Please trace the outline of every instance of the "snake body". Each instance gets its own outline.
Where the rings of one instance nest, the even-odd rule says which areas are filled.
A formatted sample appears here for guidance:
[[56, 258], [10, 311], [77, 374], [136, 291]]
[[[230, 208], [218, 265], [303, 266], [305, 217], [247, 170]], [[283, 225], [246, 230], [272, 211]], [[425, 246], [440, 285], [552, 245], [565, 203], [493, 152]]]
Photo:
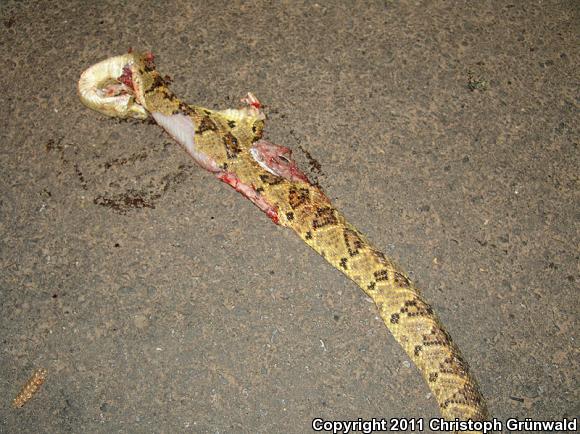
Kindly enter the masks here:
[[84, 71], [79, 82], [79, 96], [86, 106], [110, 116], [144, 119], [150, 116], [184, 147], [199, 164], [251, 200], [277, 224], [290, 228], [333, 266], [355, 282], [375, 303], [381, 318], [422, 374], [437, 400], [442, 416], [448, 420], [485, 420], [488, 416], [484, 400], [459, 351], [429, 305], [405, 273], [366, 239], [333, 205], [321, 189], [310, 182], [293, 161], [289, 149], [262, 139], [265, 117], [260, 109], [260, 102], [251, 94], [242, 100], [245, 104], [244, 108], [216, 111], [187, 104], [178, 99], [169, 88], [168, 78], [163, 78], [157, 70], [151, 53], [130, 53], [105, 60]]

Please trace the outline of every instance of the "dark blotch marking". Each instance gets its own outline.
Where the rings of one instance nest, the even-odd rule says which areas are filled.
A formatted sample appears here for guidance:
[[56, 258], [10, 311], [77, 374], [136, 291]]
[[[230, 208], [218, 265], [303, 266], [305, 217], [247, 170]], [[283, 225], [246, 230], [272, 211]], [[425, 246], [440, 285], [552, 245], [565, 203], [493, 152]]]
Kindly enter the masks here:
[[[160, 87], [164, 88], [161, 91], [171, 99], [175, 98], [175, 97], [172, 92], [171, 92], [166, 88], [167, 84], [160, 75], [156, 73], [153, 77], [153, 81], [149, 87], [145, 92], [147, 94], [154, 92], [160, 88]], [[145, 72], [147, 72], [147, 68], [145, 68]]]
[[377, 258], [378, 262], [384, 265], [387, 265], [394, 269], [394, 267], [392, 263], [385, 255], [385, 254], [377, 250], [373, 249], [371, 251], [373, 255]]
[[422, 346], [420, 345], [416, 345], [414, 349], [414, 352], [415, 356], [419, 356], [419, 355], [422, 350]]
[[287, 211], [286, 216], [289, 221], [292, 221], [294, 218], [294, 213], [292, 212], [288, 212]]
[[156, 67], [155, 64], [153, 55], [150, 53], [144, 56], [144, 71], [149, 72], [150, 72], [154, 71]]
[[305, 239], [309, 240], [312, 239], [312, 233], [311, 231], [307, 231], [305, 235]]
[[468, 370], [467, 366], [463, 359], [457, 355], [452, 355], [444, 360], [444, 361], [440, 363], [439, 370], [440, 372], [457, 375], [458, 376], [463, 377], [467, 376]]
[[201, 134], [205, 132], [206, 131], [216, 131], [219, 129], [218, 128], [214, 121], [208, 116], [207, 116], [203, 118], [202, 119], [196, 132], [196, 134]]
[[429, 335], [423, 335], [423, 346], [452, 346], [452, 341], [448, 333], [439, 327], [433, 326]]
[[390, 322], [393, 324], [398, 324], [400, 317], [400, 315], [396, 313], [395, 313], [391, 315]]
[[409, 317], [432, 315], [434, 310], [426, 303], [420, 299], [416, 298], [415, 299], [406, 301], [400, 311], [402, 313], [406, 313]]
[[377, 250], [373, 250], [373, 255], [379, 259], [382, 260], [386, 260], [386, 256], [381, 252]]
[[262, 120], [258, 120], [253, 123], [252, 127], [252, 131], [255, 135], [254, 141], [255, 140], [257, 140], [261, 138], [263, 133], [263, 129], [264, 123]]
[[312, 224], [313, 229], [318, 229], [330, 225], [336, 225], [338, 222], [335, 212], [334, 208], [330, 207], [324, 207], [316, 209], [315, 218]]
[[236, 122], [233, 120], [229, 120], [228, 122], [228, 126], [231, 130], [232, 129], [236, 127]]
[[431, 372], [429, 375], [428, 381], [430, 382], [434, 382], [436, 381], [438, 377], [438, 373], [436, 372]]
[[271, 185], [276, 185], [282, 182], [283, 178], [279, 176], [274, 175], [268, 172], [263, 174], [259, 176], [261, 181], [266, 184]]
[[[456, 404], [475, 407], [479, 407], [482, 401], [482, 397], [475, 387], [470, 383], [465, 383], [463, 387], [455, 393], [454, 393], [452, 397], [446, 400], [441, 404], [442, 408], [447, 408], [451, 404]], [[481, 420], [481, 418], [485, 418], [487, 415], [483, 414], [479, 414], [475, 420]]]
[[231, 159], [236, 158], [241, 151], [237, 138], [229, 132], [223, 136], [223, 142], [226, 150], [227, 158]]
[[180, 102], [177, 112], [180, 113], [190, 116], [192, 116], [195, 114], [195, 110], [190, 106], [187, 104], [183, 102]]
[[388, 270], [380, 270], [375, 272], [374, 273], [374, 277], [375, 277], [377, 281], [388, 281]]
[[295, 187], [292, 187], [289, 192], [288, 199], [290, 206], [294, 209], [298, 208], [298, 207], [307, 203], [310, 201], [310, 191], [305, 188], [296, 189]]
[[[153, 81], [149, 88], [147, 89], [145, 93], [147, 94], [152, 92], [156, 90], [160, 87], [164, 87], [166, 84], [164, 80], [159, 74], [155, 74], [154, 77]], [[147, 68], [147, 64], [144, 71], [148, 72]]]
[[340, 266], [344, 269], [346, 270], [347, 268], [347, 258], [341, 258], [340, 261]]
[[344, 230], [344, 239], [349, 253], [351, 257], [357, 255], [359, 251], [364, 245], [364, 243], [359, 235], [356, 231], [348, 228]]
[[410, 286], [410, 283], [407, 277], [402, 274], [398, 272], [394, 272], [394, 280], [395, 284], [401, 287], [406, 288]]

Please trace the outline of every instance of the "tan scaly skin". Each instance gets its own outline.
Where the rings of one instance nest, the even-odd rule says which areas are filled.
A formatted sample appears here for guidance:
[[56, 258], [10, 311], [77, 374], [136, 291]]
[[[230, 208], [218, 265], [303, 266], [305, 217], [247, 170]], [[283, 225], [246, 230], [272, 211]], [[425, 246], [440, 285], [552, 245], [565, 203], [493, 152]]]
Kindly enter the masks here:
[[311, 184], [291, 158], [291, 150], [261, 139], [265, 117], [261, 111], [259, 101], [251, 94], [242, 100], [246, 104], [245, 108], [216, 111], [183, 103], [168, 89], [168, 82], [156, 70], [152, 53], [130, 53], [100, 62], [83, 73], [79, 82], [79, 94], [84, 105], [110, 116], [144, 119], [150, 116], [189, 152], [196, 162], [251, 200], [277, 224], [291, 228], [311, 247], [352, 280], [374, 301], [385, 324], [419, 369], [436, 398], [443, 417], [448, 420], [484, 420], [488, 417], [484, 400], [459, 351], [437, 318], [431, 307], [422, 297], [404, 272], [376, 248], [335, 209], [321, 189]]

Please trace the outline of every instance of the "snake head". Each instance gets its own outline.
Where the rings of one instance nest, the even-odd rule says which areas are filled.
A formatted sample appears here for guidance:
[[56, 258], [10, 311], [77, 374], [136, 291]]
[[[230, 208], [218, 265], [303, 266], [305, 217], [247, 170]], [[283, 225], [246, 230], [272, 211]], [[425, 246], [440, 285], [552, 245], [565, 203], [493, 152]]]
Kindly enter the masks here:
[[135, 87], [132, 81], [134, 68], [144, 68], [147, 64], [147, 58], [152, 63], [152, 54], [129, 53], [106, 59], [90, 67], [82, 73], [78, 83], [78, 92], [81, 102], [88, 107], [105, 115], [114, 117], [144, 119], [148, 118], [148, 112], [140, 103], [135, 91]]

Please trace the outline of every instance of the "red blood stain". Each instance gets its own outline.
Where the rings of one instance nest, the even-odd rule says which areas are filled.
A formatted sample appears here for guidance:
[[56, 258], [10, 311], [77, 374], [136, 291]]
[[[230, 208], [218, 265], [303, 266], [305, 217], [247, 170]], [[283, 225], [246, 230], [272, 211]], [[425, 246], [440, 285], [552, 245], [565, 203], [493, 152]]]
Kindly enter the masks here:
[[131, 89], [134, 90], [134, 87], [132, 79], [132, 73], [130, 67], [127, 65], [123, 67], [123, 72], [121, 76], [117, 78], [118, 81], [124, 84]]
[[269, 217], [275, 224], [279, 224], [278, 210], [265, 200], [265, 198], [258, 193], [253, 186], [243, 183], [234, 173], [228, 172], [220, 172], [217, 176], [218, 178], [232, 187], [251, 201]]
[[267, 166], [270, 170], [276, 174], [292, 181], [302, 181], [310, 184], [308, 177], [303, 173], [292, 158], [292, 151], [288, 148], [284, 146], [275, 144], [265, 140], [261, 140], [253, 143], [253, 149], [257, 152], [254, 155], [260, 162]]
[[279, 223], [279, 219], [277, 211], [274, 209], [272, 208], [266, 211], [266, 215], [276, 224], [278, 225]]
[[239, 182], [239, 178], [235, 175], [233, 173], [227, 172], [221, 172], [218, 176], [219, 179], [228, 184], [234, 188], [237, 189]]

